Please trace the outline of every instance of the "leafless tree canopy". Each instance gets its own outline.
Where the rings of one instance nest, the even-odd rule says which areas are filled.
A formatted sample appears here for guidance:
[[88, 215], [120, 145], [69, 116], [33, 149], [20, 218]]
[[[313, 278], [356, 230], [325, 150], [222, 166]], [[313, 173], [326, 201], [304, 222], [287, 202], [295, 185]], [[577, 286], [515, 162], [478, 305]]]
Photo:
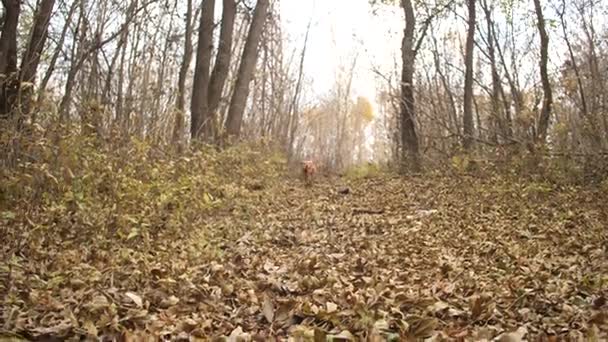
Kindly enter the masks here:
[[361, 67], [357, 62], [362, 51], [355, 53], [337, 69], [330, 91], [313, 96], [311, 67], [307, 67], [308, 44], [316, 38], [309, 35], [313, 17], [301, 41], [291, 41], [281, 17], [281, 1], [133, 0], [122, 3], [104, 0], [36, 1], [3, 0], [0, 43], [0, 110], [6, 157], [18, 158], [8, 140], [15, 132], [26, 137], [33, 127], [45, 130], [59, 126], [95, 136], [106, 144], [124, 143], [135, 138], [173, 146], [178, 151], [196, 142], [220, 146], [244, 140], [269, 139], [293, 161], [314, 157], [331, 170], [369, 161], [393, 163], [403, 169], [421, 170], [465, 153], [469, 158], [507, 161], [513, 154], [530, 153], [547, 156], [578, 155], [586, 161], [602, 159], [608, 147], [607, 39], [606, 4], [595, 1], [500, 1], [496, 0], [370, 1], [371, 9], [391, 10], [403, 18], [396, 29], [401, 35], [401, 45], [390, 47], [397, 59], [392, 69], [375, 70], [377, 95], [364, 97], [352, 90], [353, 76]]

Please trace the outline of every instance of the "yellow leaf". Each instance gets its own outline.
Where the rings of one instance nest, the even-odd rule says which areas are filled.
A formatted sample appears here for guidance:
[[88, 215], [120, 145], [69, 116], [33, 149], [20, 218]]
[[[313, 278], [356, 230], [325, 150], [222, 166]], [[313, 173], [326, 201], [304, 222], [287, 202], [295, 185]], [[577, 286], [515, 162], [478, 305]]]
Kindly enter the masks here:
[[89, 320], [88, 320], [83, 323], [83, 329], [91, 336], [95, 336], [95, 338], [98, 334], [97, 328], [93, 322]]
[[213, 201], [213, 197], [208, 193], [204, 193], [203, 196], [203, 200], [205, 204], [211, 204]]

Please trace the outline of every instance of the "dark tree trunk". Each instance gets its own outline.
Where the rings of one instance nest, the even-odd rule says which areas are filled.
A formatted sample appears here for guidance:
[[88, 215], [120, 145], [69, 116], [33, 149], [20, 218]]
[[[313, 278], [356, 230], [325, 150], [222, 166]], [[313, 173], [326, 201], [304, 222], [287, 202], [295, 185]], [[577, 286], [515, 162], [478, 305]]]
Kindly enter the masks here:
[[5, 10], [4, 14], [5, 18], [2, 28], [2, 32], [0, 36], [0, 73], [6, 76], [4, 79], [0, 79], [0, 115], [6, 119], [11, 112], [13, 105], [16, 100], [18, 85], [17, 74], [17, 33], [20, 11], [20, 0], [1, 0]]
[[228, 135], [238, 138], [240, 134], [243, 116], [249, 91], [249, 84], [252, 79], [257, 59], [259, 42], [264, 26], [269, 5], [269, 0], [258, 0], [254, 12], [252, 21], [244, 48], [234, 90], [229, 109], [226, 124], [226, 131]]
[[406, 168], [410, 168], [415, 171], [420, 170], [420, 160], [419, 145], [415, 122], [415, 105], [413, 80], [414, 76], [414, 66], [416, 54], [414, 47], [415, 18], [413, 6], [411, 0], [402, 0], [401, 5], [405, 14], [405, 26], [401, 49], [402, 49], [402, 66], [401, 85], [400, 114], [401, 145], [402, 159]]
[[545, 27], [545, 23], [540, 0], [534, 0], [535, 10], [537, 18], [537, 24], [540, 36], [540, 49], [541, 55], [540, 64], [539, 64], [543, 90], [543, 102], [538, 124], [537, 136], [536, 137], [537, 142], [542, 143], [546, 141], [549, 123], [552, 107], [552, 91], [548, 74], [547, 66], [548, 60], [548, 50], [549, 38]]
[[21, 89], [21, 109], [22, 115], [29, 115], [31, 108], [31, 101], [33, 93], [33, 87], [41, 56], [42, 51], [44, 47], [48, 33], [48, 26], [55, 2], [55, 0], [41, 0], [37, 8], [32, 29], [26, 51], [22, 59], [20, 74], [20, 81], [29, 83]]
[[210, 125], [203, 116], [208, 110], [208, 95], [209, 81], [210, 77], [209, 73], [213, 43], [214, 16], [215, 0], [204, 0], [198, 33], [198, 44], [195, 70], [192, 93], [191, 108], [191, 135], [192, 139], [199, 139], [203, 133], [206, 138], [210, 138], [208, 129]]
[[214, 67], [211, 76], [208, 94], [208, 112], [205, 116], [209, 123], [209, 130], [211, 137], [215, 137], [216, 129], [217, 112], [221, 98], [224, 86], [229, 70], [231, 59], [233, 35], [236, 12], [236, 2], [233, 0], [223, 0], [223, 11], [218, 50]]
[[476, 21], [475, 10], [475, 0], [468, 0], [468, 29], [465, 56], [465, 73], [464, 96], [463, 121], [463, 131], [464, 135], [463, 142], [464, 149], [471, 149], [473, 142], [473, 115], [472, 111], [473, 99], [473, 63], [474, 43], [475, 25]]

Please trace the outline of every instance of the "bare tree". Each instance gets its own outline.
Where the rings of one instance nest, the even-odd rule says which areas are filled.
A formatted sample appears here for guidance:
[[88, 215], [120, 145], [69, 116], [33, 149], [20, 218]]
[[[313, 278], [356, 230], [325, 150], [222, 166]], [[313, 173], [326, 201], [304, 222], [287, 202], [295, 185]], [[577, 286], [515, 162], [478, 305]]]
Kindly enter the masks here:
[[538, 142], [544, 143], [546, 140], [553, 102], [552, 95], [552, 91], [547, 69], [548, 57], [548, 49], [549, 39], [545, 25], [545, 21], [542, 10], [542, 7], [539, 0], [534, 0], [535, 10], [537, 18], [537, 25], [540, 37], [540, 48], [541, 56], [539, 64], [543, 91], [543, 102], [538, 124], [538, 130], [536, 138]]
[[47, 69], [40, 83], [38, 91], [38, 100], [39, 102], [44, 98], [47, 86], [54, 72], [59, 58], [63, 51], [64, 47], [64, 43], [69, 29], [72, 24], [72, 20], [75, 13], [78, 7], [78, 1], [73, 1], [69, 8], [59, 39], [57, 40], [56, 47], [48, 64]]
[[208, 117], [211, 122], [210, 131], [213, 136], [215, 136], [217, 113], [222, 95], [222, 91], [228, 75], [231, 59], [234, 28], [234, 24], [236, 15], [236, 2], [233, 0], [223, 0], [223, 6], [222, 21], [219, 40], [218, 50], [214, 67], [211, 75], [210, 84], [208, 92]]
[[512, 133], [510, 118], [507, 117], [504, 108], [501, 107], [501, 94], [504, 94], [504, 89], [502, 88], [501, 77], [499, 73], [497, 61], [495, 44], [492, 13], [493, 9], [488, 3], [488, 0], [482, 0], [481, 5], [485, 15], [487, 35], [486, 40], [487, 52], [491, 70], [492, 80], [491, 105], [491, 111], [490, 115], [493, 128], [492, 139], [494, 143], [498, 143], [499, 140], [497, 135], [500, 134], [502, 140], [507, 140], [511, 139]]
[[25, 86], [21, 87], [21, 96], [20, 98], [21, 106], [20, 110], [23, 116], [29, 115], [31, 107], [31, 98], [34, 92], [34, 83], [36, 74], [40, 60], [42, 51], [45, 45], [48, 32], [48, 26], [55, 2], [55, 0], [41, 0], [36, 10], [34, 17], [34, 23], [32, 27], [28, 44], [21, 62], [20, 75], [20, 82], [26, 82]]
[[287, 129], [288, 158], [292, 158], [296, 132], [298, 128], [299, 119], [298, 115], [299, 111], [299, 100], [301, 95], [302, 81], [304, 74], [304, 65], [310, 30], [310, 28], [312, 21], [312, 17], [311, 17], [307, 26], [299, 63], [298, 76], [292, 100], [289, 105], [288, 116], [289, 116], [286, 127]]
[[474, 47], [476, 16], [476, 8], [475, 4], [476, 0], [467, 0], [468, 12], [468, 18], [467, 23], [468, 27], [465, 54], [465, 71], [464, 94], [463, 124], [464, 130], [463, 145], [465, 149], [470, 149], [473, 142], [473, 132], [474, 130], [472, 109], [473, 99], [473, 67]]
[[245, 45], [238, 72], [234, 91], [231, 101], [225, 126], [226, 132], [229, 136], [239, 137], [246, 103], [249, 91], [249, 84], [252, 78], [257, 59], [259, 42], [264, 26], [269, 5], [269, 0], [258, 0], [255, 8], [253, 17]]
[[192, 0], [187, 0], [186, 16], [185, 20], [184, 45], [184, 54], [180, 66], [178, 80], [176, 106], [176, 111], [172, 142], [180, 147], [184, 128], [185, 96], [186, 80], [192, 59], [193, 49], [192, 39], [193, 31], [193, 7]]
[[416, 21], [413, 6], [411, 0], [401, 0], [401, 6], [405, 14], [405, 26], [401, 49], [402, 55], [401, 87], [400, 116], [402, 152], [403, 162], [407, 161], [409, 166], [416, 171], [420, 169], [419, 144], [415, 121], [414, 84], [414, 67], [416, 55], [416, 50], [414, 44], [414, 37]]
[[21, 10], [20, 0], [2, 0], [5, 11], [5, 19], [2, 28], [2, 32], [0, 38], [0, 73], [4, 75], [4, 78], [0, 80], [0, 114], [4, 117], [8, 116], [13, 108], [13, 104], [17, 95], [18, 81], [16, 78], [17, 66], [17, 33], [19, 18]]
[[204, 0], [202, 10], [198, 34], [198, 44], [195, 70], [192, 93], [191, 108], [191, 137], [198, 140], [202, 134], [208, 139], [212, 138], [211, 123], [205, 115], [208, 111], [208, 93], [210, 76], [209, 74], [213, 44], [214, 14], [215, 4], [215, 0]]

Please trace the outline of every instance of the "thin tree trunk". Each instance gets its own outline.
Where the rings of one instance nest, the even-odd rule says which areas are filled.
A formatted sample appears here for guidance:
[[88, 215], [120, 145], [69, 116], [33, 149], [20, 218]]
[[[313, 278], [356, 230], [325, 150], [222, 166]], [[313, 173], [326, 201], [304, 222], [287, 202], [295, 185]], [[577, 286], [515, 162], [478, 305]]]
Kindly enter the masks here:
[[208, 92], [208, 106], [205, 118], [208, 123], [208, 130], [209, 138], [214, 139], [216, 134], [217, 116], [217, 112], [222, 95], [223, 88], [228, 75], [231, 59], [232, 46], [234, 29], [234, 25], [236, 14], [236, 2], [233, 0], [223, 0], [223, 6], [222, 21], [221, 25], [218, 50], [214, 67], [211, 75]]
[[258, 0], [255, 8], [253, 17], [245, 45], [235, 85], [235, 89], [231, 100], [226, 123], [226, 131], [229, 136], [239, 137], [245, 108], [249, 90], [249, 86], [256, 65], [259, 41], [265, 24], [267, 11], [269, 6], [269, 0]]
[[544, 143], [546, 142], [550, 117], [552, 108], [552, 91], [548, 74], [547, 66], [548, 60], [548, 50], [549, 38], [545, 27], [545, 23], [540, 0], [534, 0], [535, 10], [537, 17], [537, 23], [540, 36], [541, 55], [540, 64], [540, 69], [543, 91], [543, 102], [538, 125], [538, 129], [536, 138], [537, 142]]
[[17, 33], [20, 11], [21, 13], [20, 0], [1, 0], [5, 10], [5, 20], [2, 27], [2, 32], [0, 38], [0, 73], [6, 77], [0, 80], [0, 116], [4, 117], [8, 117], [11, 112], [17, 93], [18, 81], [16, 78], [17, 68]]
[[564, 40], [568, 49], [569, 54], [573, 69], [577, 80], [577, 84], [581, 100], [582, 112], [582, 116], [586, 117], [588, 113], [588, 110], [584, 88], [577, 61], [575, 56], [573, 50], [572, 46], [568, 37], [565, 18], [566, 0], [562, 0], [562, 10], [558, 14], [561, 22], [563, 35], [564, 35]]
[[464, 135], [463, 140], [463, 147], [468, 150], [472, 147], [473, 141], [473, 115], [472, 111], [473, 97], [473, 65], [474, 43], [475, 26], [476, 22], [475, 4], [475, 0], [468, 0], [468, 29], [465, 54], [465, 73], [464, 96], [463, 123], [463, 131]]
[[72, 92], [76, 81], [76, 77], [85, 60], [83, 57], [84, 53], [84, 44], [88, 29], [87, 21], [86, 18], [85, 3], [83, 0], [80, 4], [80, 13], [78, 23], [77, 25], [78, 29], [75, 33], [74, 39], [76, 40], [72, 45], [72, 51], [70, 65], [64, 89], [64, 93], [58, 109], [61, 122], [67, 122], [69, 118], [70, 105], [72, 98]]
[[458, 119], [456, 101], [455, 101], [453, 92], [451, 88], [450, 82], [441, 68], [441, 65], [439, 57], [439, 53], [436, 39], [433, 36], [434, 49], [433, 53], [434, 57], [434, 62], [436, 71], [439, 76], [440, 80], [448, 98], [449, 106], [450, 106], [449, 115], [450, 123], [452, 126], [450, 130], [456, 133], [460, 138], [461, 134], [461, 128]]
[[[162, 129], [159, 123], [162, 116], [162, 111], [161, 100], [164, 92], [166, 79], [165, 78], [169, 56], [169, 51], [171, 47], [171, 39], [166, 37], [160, 64], [160, 69], [156, 81], [156, 87], [153, 102], [152, 114], [150, 126], [152, 131], [153, 137], [155, 139], [160, 137]], [[174, 14], [176, 10], [176, 4], [170, 13], [170, 22], [168, 28], [169, 32], [173, 32], [174, 19]]]
[[192, 40], [193, 28], [193, 23], [192, 19], [193, 13], [193, 9], [192, 0], [187, 0], [187, 8], [185, 22], [185, 32], [184, 55], [179, 71], [178, 82], [178, 91], [176, 103], [176, 108], [175, 121], [172, 140], [179, 150], [181, 151], [181, 146], [183, 134], [184, 126], [185, 102], [185, 95], [186, 81], [192, 58], [193, 50]]
[[293, 98], [289, 106], [288, 115], [289, 115], [289, 119], [287, 127], [288, 129], [288, 157], [290, 160], [293, 156], [293, 152], [295, 137], [299, 122], [299, 100], [304, 72], [304, 64], [306, 53], [312, 19], [311, 17], [307, 26], [306, 32], [300, 57], [298, 76]]
[[213, 47], [214, 12], [215, 6], [215, 0], [204, 0], [198, 33], [198, 41], [196, 62], [192, 93], [191, 108], [191, 135], [192, 139], [199, 139], [202, 134], [207, 138], [211, 138], [206, 130], [210, 124], [206, 122], [204, 116], [208, 109], [208, 97], [209, 81], [210, 77], [209, 72]]
[[416, 23], [413, 5], [411, 0], [401, 0], [401, 5], [405, 14], [405, 26], [401, 49], [402, 49], [402, 63], [400, 113], [400, 124], [402, 151], [402, 160], [406, 163], [403, 165], [417, 171], [421, 168], [420, 161], [419, 143], [415, 123], [415, 112], [414, 83], [413, 85], [415, 57], [416, 53], [414, 46], [414, 36]]
[[[500, 106], [500, 76], [498, 72], [492, 26], [492, 8], [488, 5], [487, 0], [483, 0], [481, 4], [485, 15], [488, 38], [487, 40], [488, 54], [491, 69], [492, 77], [491, 111], [492, 109], [491, 117], [493, 122], [494, 130], [498, 130], [503, 139], [509, 139], [511, 138], [509, 129], [506, 126], [505, 119]], [[494, 143], [498, 143], [497, 132], [490, 132]]]
[[48, 83], [54, 72], [56, 65], [58, 59], [63, 50], [66, 36], [71, 24], [73, 16], [77, 8], [78, 2], [74, 1], [70, 7], [59, 39], [57, 43], [57, 46], [52, 56], [47, 69], [44, 76], [39, 85], [38, 90], [38, 100], [39, 102], [44, 99], [45, 94]]
[[47, 38], [49, 22], [55, 2], [55, 0], [41, 0], [36, 10], [34, 21], [26, 51], [22, 59], [20, 74], [20, 82], [28, 82], [21, 90], [20, 103], [21, 101], [21, 115], [25, 116], [29, 115], [31, 108], [31, 102], [33, 94], [35, 78], [38, 68], [42, 52]]
[[[504, 75], [508, 82], [511, 93], [512, 100], [514, 104], [515, 114], [516, 117], [520, 117], [523, 107], [523, 96], [518, 86], [511, 75], [508, 68], [504, 54], [500, 46], [494, 25], [492, 25], [492, 35], [497, 52], [504, 70]], [[510, 103], [508, 100], [503, 88], [501, 86], [501, 96], [503, 99], [505, 110], [507, 128], [511, 136], [513, 136], [513, 122], [510, 107]]]

